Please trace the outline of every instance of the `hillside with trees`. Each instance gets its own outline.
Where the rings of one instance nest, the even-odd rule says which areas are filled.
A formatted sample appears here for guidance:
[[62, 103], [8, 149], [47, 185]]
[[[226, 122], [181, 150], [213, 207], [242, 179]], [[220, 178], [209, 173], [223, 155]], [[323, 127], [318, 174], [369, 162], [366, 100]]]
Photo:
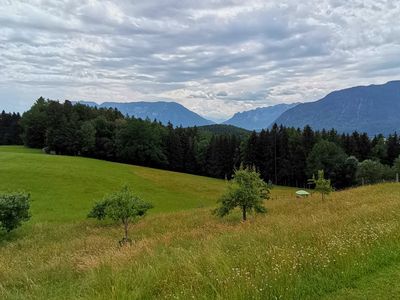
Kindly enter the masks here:
[[326, 176], [335, 188], [343, 188], [363, 183], [393, 180], [398, 172], [395, 161], [400, 156], [400, 139], [396, 132], [387, 136], [377, 135], [371, 138], [365, 133], [338, 134], [334, 129], [330, 130], [315, 131], [308, 125], [302, 129], [290, 128], [275, 125], [270, 129], [250, 133], [239, 131], [233, 127], [175, 127], [171, 124], [165, 126], [156, 121], [144, 120], [125, 116], [117, 110], [92, 107], [79, 104], [73, 105], [68, 100], [64, 103], [40, 98], [20, 119], [19, 115], [2, 113], [2, 120], [11, 119], [15, 121], [2, 121], [2, 139], [4, 145], [12, 141], [18, 144], [19, 135], [27, 147], [44, 149], [47, 153], [90, 157], [219, 178], [231, 178], [233, 173], [240, 165], [253, 166], [259, 171], [263, 180], [281, 185], [305, 187], [309, 179], [320, 170], [324, 170]]

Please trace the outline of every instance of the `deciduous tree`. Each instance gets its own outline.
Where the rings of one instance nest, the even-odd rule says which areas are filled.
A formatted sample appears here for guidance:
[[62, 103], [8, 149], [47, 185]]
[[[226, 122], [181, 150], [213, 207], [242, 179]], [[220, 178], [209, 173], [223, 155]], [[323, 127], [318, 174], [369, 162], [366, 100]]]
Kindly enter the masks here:
[[321, 194], [322, 200], [324, 200], [325, 196], [330, 194], [333, 190], [330, 179], [325, 179], [324, 176], [324, 172], [323, 170], [319, 170], [316, 178], [314, 174], [310, 180], [309, 178], [309, 183], [315, 185], [314, 190], [320, 193]]
[[264, 200], [270, 199], [270, 187], [260, 178], [260, 174], [253, 168], [246, 168], [240, 167], [234, 174], [232, 179], [229, 184], [227, 192], [223, 195], [219, 201], [220, 205], [214, 212], [217, 215], [222, 217], [230, 213], [234, 208], [239, 207], [242, 211], [242, 216], [244, 222], [247, 218], [247, 213], [253, 210], [258, 213], [265, 213], [266, 209], [263, 204]]
[[110, 218], [114, 221], [120, 221], [124, 227], [124, 236], [120, 243], [121, 245], [131, 241], [128, 236], [129, 225], [145, 215], [147, 211], [153, 207], [151, 204], [143, 200], [135, 194], [126, 185], [119, 191], [111, 194], [104, 198], [103, 201], [96, 203], [92, 210], [89, 214], [88, 217], [101, 220], [106, 218]]

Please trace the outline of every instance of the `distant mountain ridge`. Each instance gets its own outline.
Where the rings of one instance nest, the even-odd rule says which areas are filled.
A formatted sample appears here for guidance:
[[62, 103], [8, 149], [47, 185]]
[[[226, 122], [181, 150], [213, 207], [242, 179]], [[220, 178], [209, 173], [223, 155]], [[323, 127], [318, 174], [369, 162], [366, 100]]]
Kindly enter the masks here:
[[267, 107], [262, 107], [247, 111], [236, 113], [232, 118], [222, 123], [225, 124], [232, 125], [243, 128], [249, 130], [260, 130], [264, 128], [268, 128], [281, 114], [299, 104], [300, 103], [295, 103], [291, 104], [280, 104]]
[[284, 112], [274, 123], [301, 128], [309, 124], [313, 129], [329, 129], [333, 128], [340, 132], [348, 133], [355, 131], [367, 132], [370, 135], [382, 134], [386, 135], [396, 131], [400, 133], [400, 81], [391, 81], [385, 84], [379, 85], [359, 86], [332, 92], [323, 98], [315, 102], [302, 103]]
[[131, 116], [144, 119], [148, 118], [152, 120], [156, 119], [165, 125], [170, 122], [175, 126], [191, 127], [192, 126], [201, 126], [214, 124], [214, 122], [206, 119], [194, 112], [175, 102], [158, 101], [156, 102], [147, 102], [143, 101], [122, 103], [118, 102], [106, 102], [99, 104], [89, 101], [78, 101], [77, 103], [100, 108], [115, 108], [125, 115]]
[[[320, 100], [313, 102], [286, 104], [280, 104], [272, 106], [259, 108], [238, 113], [222, 124], [231, 125], [249, 130], [259, 130], [270, 127], [275, 123], [289, 127], [303, 128], [306, 124], [317, 130], [333, 128], [342, 133], [349, 133], [355, 131], [366, 132], [371, 136], [379, 134], [387, 135], [396, 131], [400, 133], [400, 81], [390, 81], [385, 84], [353, 87], [331, 92]], [[186, 127], [212, 125], [216, 123], [206, 119], [175, 102], [133, 102], [127, 103], [107, 102], [100, 104], [88, 101], [80, 101], [79, 103], [91, 106], [116, 108], [124, 114], [144, 119], [156, 119], [164, 124], [170, 122], [175, 126], [181, 126]], [[231, 128], [219, 127], [211, 128], [212, 130], [223, 131]]]

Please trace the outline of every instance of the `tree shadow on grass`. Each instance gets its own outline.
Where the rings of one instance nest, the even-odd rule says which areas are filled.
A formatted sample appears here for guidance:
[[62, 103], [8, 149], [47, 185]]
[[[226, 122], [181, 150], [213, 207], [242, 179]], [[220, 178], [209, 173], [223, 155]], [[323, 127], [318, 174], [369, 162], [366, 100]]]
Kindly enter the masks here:
[[225, 225], [234, 227], [242, 224], [247, 224], [249, 225], [255, 223], [258, 219], [262, 219], [263, 218], [268, 217], [268, 211], [265, 213], [261, 213], [249, 212], [248, 215], [248, 219], [245, 221], [242, 220], [242, 213], [240, 209], [236, 208], [229, 214], [223, 217], [220, 217], [213, 214], [213, 211], [210, 212], [212, 216], [217, 222], [225, 224]]

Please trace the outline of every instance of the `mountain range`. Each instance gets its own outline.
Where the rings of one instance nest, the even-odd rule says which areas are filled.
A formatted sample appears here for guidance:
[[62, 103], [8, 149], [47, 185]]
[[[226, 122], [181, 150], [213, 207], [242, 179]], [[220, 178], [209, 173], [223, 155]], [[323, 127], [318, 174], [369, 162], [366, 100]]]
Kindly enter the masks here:
[[148, 118], [152, 120], [156, 119], [165, 125], [169, 122], [176, 126], [188, 127], [195, 126], [201, 126], [214, 124], [214, 122], [206, 119], [194, 112], [188, 109], [182, 105], [175, 102], [157, 101], [159, 102], [146, 102], [142, 101], [138, 102], [121, 103], [115, 102], [105, 102], [101, 104], [98, 104], [94, 102], [83, 101], [79, 101], [80, 104], [102, 108], [116, 108], [125, 115], [127, 115], [138, 118], [144, 119]]
[[300, 104], [286, 111], [276, 119], [274, 123], [301, 128], [309, 124], [313, 129], [329, 129], [333, 128], [340, 132], [348, 133], [353, 131], [366, 132], [371, 136], [382, 133], [386, 135], [400, 130], [400, 81], [392, 81], [385, 84], [379, 85], [359, 86], [332, 92], [318, 101], [305, 103]]
[[232, 125], [243, 128], [249, 130], [254, 130], [258, 131], [264, 128], [268, 128], [281, 114], [299, 104], [300, 103], [295, 103], [291, 104], [280, 104], [272, 106], [266, 107], [262, 107], [247, 111], [235, 113], [233, 117], [222, 123], [225, 124]]
[[97, 107], [116, 108], [124, 114], [144, 119], [148, 118], [152, 120], [156, 119], [164, 124], [170, 122], [175, 126], [181, 126], [185, 127], [210, 125], [214, 124], [213, 130], [230, 130], [231, 127], [215, 128], [224, 125], [231, 125], [249, 130], [259, 130], [270, 127], [274, 123], [290, 127], [302, 128], [308, 124], [314, 129], [329, 129], [333, 128], [340, 132], [348, 133], [353, 131], [366, 132], [371, 136], [381, 133], [385, 135], [400, 130], [400, 81], [391, 81], [385, 84], [353, 87], [332, 92], [316, 102], [285, 104], [280, 104], [237, 113], [220, 126], [177, 103], [161, 101], [157, 102], [133, 102], [127, 103], [107, 102], [100, 104], [93, 102], [80, 101], [79, 103]]

